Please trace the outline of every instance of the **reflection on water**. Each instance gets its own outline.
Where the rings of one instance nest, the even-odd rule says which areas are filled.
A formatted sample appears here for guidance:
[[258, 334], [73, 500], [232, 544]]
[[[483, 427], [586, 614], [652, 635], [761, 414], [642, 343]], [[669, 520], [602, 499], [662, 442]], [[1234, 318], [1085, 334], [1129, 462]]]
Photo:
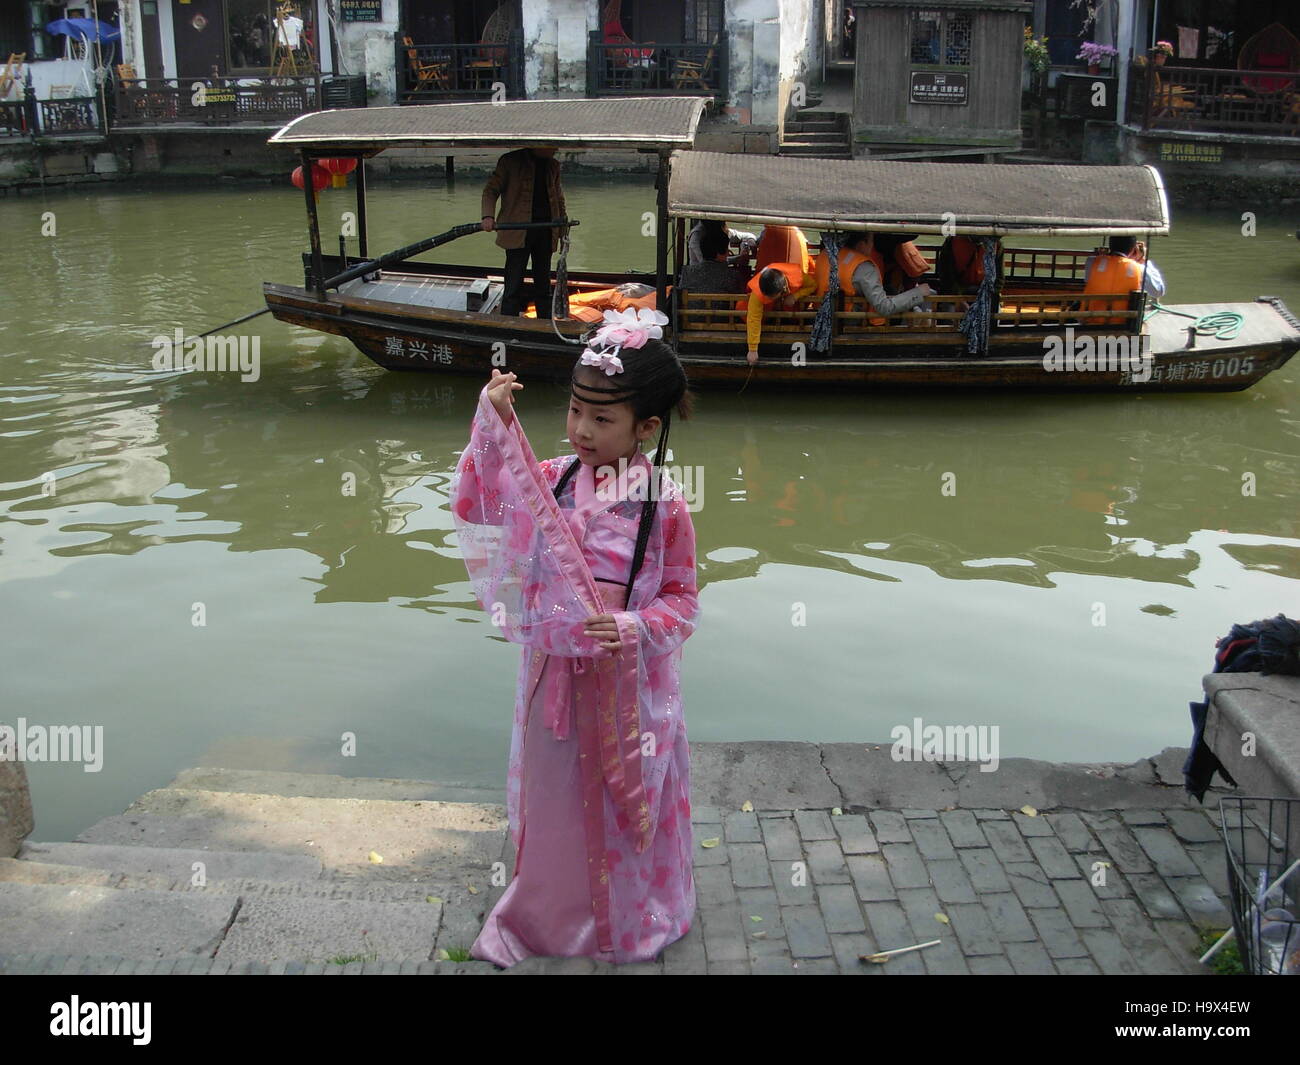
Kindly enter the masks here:
[[[28, 265], [8, 275], [0, 337], [0, 588], [7, 720], [105, 726], [105, 769], [31, 765], [40, 839], [67, 838], [188, 766], [206, 764], [501, 784], [518, 650], [500, 641], [472, 599], [445, 502], [481, 381], [381, 372], [342, 341], [259, 318], [240, 328], [261, 338], [261, 377], [153, 372], [148, 338], [180, 325], [192, 334], [257, 307], [260, 279], [296, 280], [304, 230], [293, 190], [80, 193], [0, 203], [6, 231], [38, 233], [41, 210], [56, 211], [59, 237], [31, 241]], [[1186, 705], [1211, 665], [1212, 641], [1233, 623], [1294, 610], [1300, 558], [1295, 522], [1300, 483], [1294, 365], [1242, 394], [1203, 396], [936, 396], [701, 394], [697, 417], [674, 430], [674, 462], [703, 468], [703, 507], [695, 515], [704, 618], [684, 652], [684, 698], [692, 739], [880, 740], [900, 721], [1000, 725], [1002, 755], [1085, 761], [1135, 758], [1189, 739]], [[1300, 248], [1280, 218], [1246, 241], [1233, 217], [1175, 212], [1176, 233], [1153, 246], [1175, 302], [1276, 294], [1300, 308]], [[651, 197], [647, 181], [570, 181], [570, 205], [584, 223], [574, 265], [646, 268], [653, 253], [639, 226]], [[381, 188], [374, 199], [371, 248], [397, 246], [475, 215], [478, 185], [464, 180], [456, 189]], [[538, 455], [564, 452], [564, 391], [535, 382], [519, 397], [519, 414]], [[485, 237], [451, 245], [461, 261], [495, 263], [500, 254]], [[1207, 273], [1202, 255], [1212, 245], [1222, 266]], [[356, 735], [356, 757], [339, 755], [347, 733]]]

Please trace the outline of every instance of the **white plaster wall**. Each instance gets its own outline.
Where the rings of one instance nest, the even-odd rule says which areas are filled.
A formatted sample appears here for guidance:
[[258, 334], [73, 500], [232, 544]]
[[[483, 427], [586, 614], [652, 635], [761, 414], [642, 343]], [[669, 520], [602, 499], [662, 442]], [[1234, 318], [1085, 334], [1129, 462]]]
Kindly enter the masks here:
[[41, 60], [24, 65], [24, 77], [30, 69], [35, 98], [39, 100], [50, 100], [52, 86], [72, 85], [73, 89], [69, 95], [74, 97], [97, 96], [98, 92], [94, 79], [92, 62], [70, 59]]
[[[400, 8], [399, 0], [383, 0], [380, 21], [367, 23], [338, 21], [336, 29], [339, 55], [339, 74], [365, 74], [368, 93], [375, 93], [368, 98], [368, 104], [375, 106], [391, 105], [396, 102], [397, 73], [395, 68]], [[322, 59], [326, 63], [330, 62], [327, 54]]]
[[784, 82], [803, 81], [809, 85], [810, 75], [820, 78], [821, 60], [823, 48], [820, 38], [823, 26], [819, 3], [814, 0], [780, 0], [780, 76]]
[[778, 111], [779, 77], [781, 58], [781, 0], [726, 0], [724, 11], [729, 37], [731, 59], [727, 110], [741, 124], [775, 125]]
[[522, 21], [525, 94], [530, 98], [551, 98], [561, 95], [586, 95], [586, 50], [588, 33], [598, 27], [600, 0], [522, 0]]

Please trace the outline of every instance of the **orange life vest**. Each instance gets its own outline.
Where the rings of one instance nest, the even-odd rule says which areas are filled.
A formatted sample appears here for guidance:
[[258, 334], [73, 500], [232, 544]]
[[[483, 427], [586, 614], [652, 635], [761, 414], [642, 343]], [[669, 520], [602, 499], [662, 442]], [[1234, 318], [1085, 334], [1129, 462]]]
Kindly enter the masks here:
[[898, 245], [895, 252], [895, 261], [908, 277], [915, 278], [923, 275], [929, 270], [929, 264], [914, 242], [908, 241]]
[[[599, 322], [603, 320], [603, 312], [607, 309], [619, 311], [628, 308], [639, 308], [658, 309], [655, 289], [643, 296], [629, 296], [620, 291], [619, 286], [582, 292], [569, 295], [570, 314], [573, 318], [588, 322]], [[536, 317], [536, 311], [531, 304], [523, 316]], [[672, 292], [670, 286], [666, 292]]]
[[977, 241], [963, 236], [954, 236], [951, 240], [951, 254], [958, 281], [964, 285], [978, 286], [985, 277], [982, 250]]
[[755, 252], [755, 276], [768, 266], [783, 263], [801, 264], [806, 272], [812, 272], [813, 264], [808, 249], [806, 237], [798, 227], [781, 225], [769, 225], [764, 228]]
[[[1119, 298], [1083, 300], [1080, 309], [1090, 311], [1113, 310], [1127, 310], [1129, 303], [1128, 294], [1140, 289], [1142, 285], [1142, 265], [1127, 256], [1118, 255], [1108, 252], [1098, 254], [1084, 288], [1084, 294], [1112, 295]], [[1107, 325], [1118, 325], [1127, 321], [1121, 317], [1100, 319], [1096, 318], [1088, 320], [1086, 326]]]
[[[864, 262], [871, 262], [875, 267], [883, 284], [884, 272], [882, 256], [874, 249], [867, 255], [863, 255], [850, 247], [841, 248], [838, 257], [839, 289], [847, 295], [864, 295], [856, 292], [853, 277], [854, 272]], [[815, 274], [817, 282], [817, 299], [824, 297], [829, 288], [829, 265], [825, 254], [818, 256], [815, 265]], [[871, 316], [868, 320], [871, 325], [885, 325], [887, 320], [883, 317]]]

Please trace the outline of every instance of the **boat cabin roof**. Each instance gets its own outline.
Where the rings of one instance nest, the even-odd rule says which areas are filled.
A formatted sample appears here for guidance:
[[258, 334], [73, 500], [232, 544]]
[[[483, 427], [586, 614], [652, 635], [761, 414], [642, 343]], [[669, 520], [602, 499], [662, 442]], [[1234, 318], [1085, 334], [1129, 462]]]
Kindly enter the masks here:
[[507, 103], [478, 102], [355, 108], [315, 112], [298, 117], [271, 136], [267, 142], [305, 149], [353, 150], [370, 154], [397, 145], [478, 146], [504, 145], [516, 147], [551, 146], [579, 149], [589, 148], [666, 150], [691, 146], [707, 99], [702, 97], [621, 98], [511, 101]]
[[795, 225], [823, 230], [850, 229], [941, 234], [1085, 234], [1140, 235], [1169, 232], [1167, 199], [1159, 172], [1152, 166], [1019, 165], [835, 159], [675, 151], [672, 156], [667, 209], [671, 216]]

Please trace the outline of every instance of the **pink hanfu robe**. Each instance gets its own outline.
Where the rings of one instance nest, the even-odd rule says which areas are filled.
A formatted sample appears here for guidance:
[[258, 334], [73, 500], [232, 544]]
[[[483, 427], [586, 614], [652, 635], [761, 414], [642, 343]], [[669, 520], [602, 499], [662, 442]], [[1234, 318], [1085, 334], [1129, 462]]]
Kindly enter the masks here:
[[[505, 426], [483, 388], [479, 398], [469, 445], [460, 458], [450, 493], [458, 540], [476, 596], [505, 637], [524, 646], [518, 675], [507, 784], [507, 818], [517, 854], [514, 876], [471, 948], [472, 957], [507, 967], [530, 956], [583, 956], [614, 963], [649, 961], [690, 929], [695, 909], [689, 793], [689, 753], [679, 688], [680, 646], [695, 628], [698, 611], [693, 524], [679, 487], [665, 475], [643, 564], [626, 608], [623, 603], [650, 466], [641, 454], [613, 484], [597, 490], [592, 467], [578, 467], [557, 501], [552, 489], [576, 455], [538, 462], [516, 416]], [[602, 612], [615, 617], [622, 649], [613, 655], [584, 634], [585, 619]]]

